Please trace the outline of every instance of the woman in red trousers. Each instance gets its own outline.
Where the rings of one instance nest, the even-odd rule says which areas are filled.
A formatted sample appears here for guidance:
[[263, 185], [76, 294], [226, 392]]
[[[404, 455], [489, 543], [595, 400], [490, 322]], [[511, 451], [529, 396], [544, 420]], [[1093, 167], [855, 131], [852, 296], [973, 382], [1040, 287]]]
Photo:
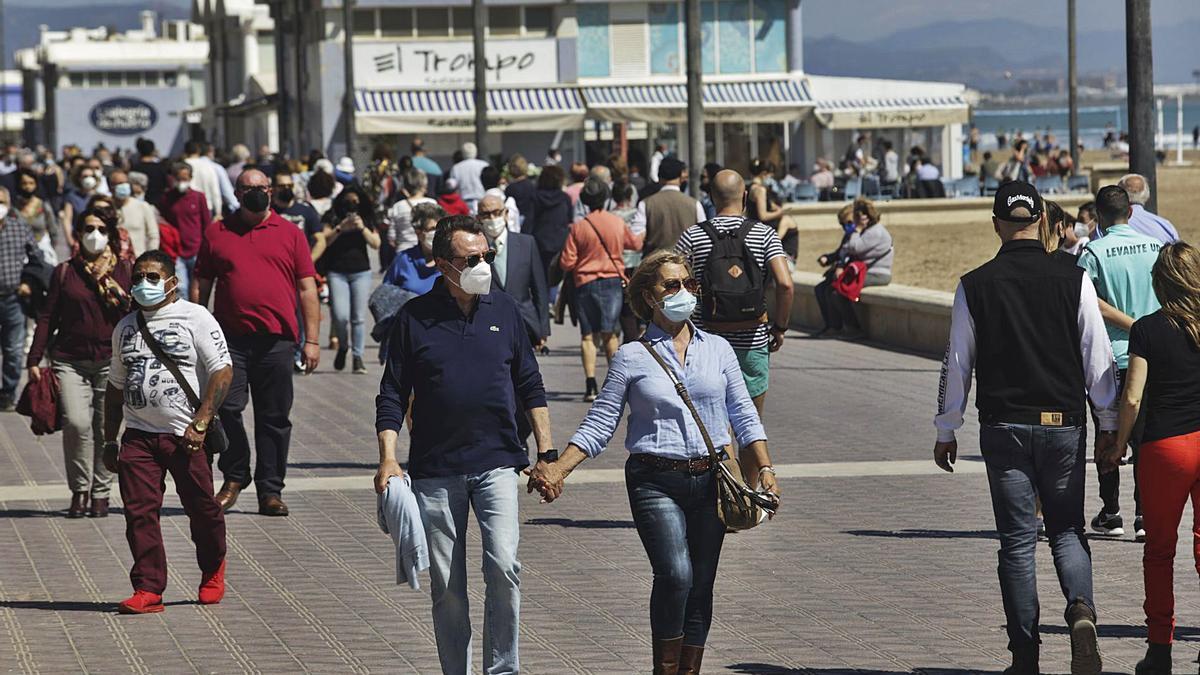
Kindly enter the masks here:
[[1200, 448], [1200, 250], [1183, 242], [1164, 246], [1153, 269], [1153, 287], [1162, 309], [1138, 320], [1130, 329], [1129, 362], [1115, 453], [1100, 459], [1101, 471], [1113, 471], [1130, 438], [1144, 399], [1152, 402], [1147, 408], [1138, 461], [1146, 539], [1143, 556], [1146, 619], [1149, 630], [1149, 644], [1146, 656], [1137, 666], [1136, 673], [1171, 673], [1171, 647], [1174, 625], [1173, 567], [1180, 520], [1189, 498], [1193, 504], [1193, 551], [1200, 570]]

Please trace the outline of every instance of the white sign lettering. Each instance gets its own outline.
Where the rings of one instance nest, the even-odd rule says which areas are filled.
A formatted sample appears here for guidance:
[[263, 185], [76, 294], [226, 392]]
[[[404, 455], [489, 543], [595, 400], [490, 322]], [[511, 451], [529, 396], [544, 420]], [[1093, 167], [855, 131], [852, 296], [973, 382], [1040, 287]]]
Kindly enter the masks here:
[[[356, 85], [367, 88], [380, 87], [453, 85], [468, 85], [474, 83], [474, 62], [472, 41], [405, 41], [401, 42], [360, 42], [354, 44], [354, 69]], [[487, 83], [491, 85], [553, 84], [558, 81], [556, 41], [552, 39], [528, 40], [490, 40], [486, 44]]]

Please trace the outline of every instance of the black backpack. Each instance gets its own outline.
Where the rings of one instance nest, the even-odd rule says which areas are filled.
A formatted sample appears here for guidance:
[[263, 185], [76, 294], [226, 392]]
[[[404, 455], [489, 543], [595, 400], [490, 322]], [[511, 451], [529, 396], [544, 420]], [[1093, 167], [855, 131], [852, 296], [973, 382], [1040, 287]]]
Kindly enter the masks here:
[[701, 318], [706, 322], [727, 323], [757, 321], [766, 311], [764, 284], [764, 275], [745, 239], [757, 221], [746, 219], [739, 229], [718, 231], [709, 220], [699, 225], [713, 242], [708, 256], [702, 282], [702, 303]]

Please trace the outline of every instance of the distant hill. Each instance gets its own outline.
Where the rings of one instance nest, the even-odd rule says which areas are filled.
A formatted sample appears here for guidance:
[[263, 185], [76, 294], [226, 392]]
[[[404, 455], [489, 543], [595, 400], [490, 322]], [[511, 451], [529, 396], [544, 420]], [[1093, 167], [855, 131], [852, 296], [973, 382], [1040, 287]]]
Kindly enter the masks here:
[[145, 0], [137, 4], [96, 2], [85, 2], [77, 0], [10, 0], [5, 3], [3, 22], [5, 67], [12, 67], [12, 54], [18, 49], [35, 46], [38, 41], [38, 25], [45, 24], [52, 30], [63, 30], [74, 27], [93, 27], [108, 26], [121, 31], [140, 27], [140, 12], [147, 9], [157, 12], [159, 23], [164, 19], [176, 20], [190, 18], [190, 2], [186, 0]]
[[[985, 91], [1006, 91], [1013, 83], [1003, 75], [1010, 70], [1015, 79], [1025, 77], [1066, 77], [1066, 29], [1041, 27], [1013, 20], [985, 20], [981, 21], [946, 21], [897, 32], [881, 39], [857, 43], [844, 35], [805, 38], [804, 49], [805, 70], [814, 74], [915, 79], [962, 82]], [[1155, 27], [1153, 38], [1156, 83], [1192, 83], [1192, 71], [1200, 67], [1200, 46], [1195, 39], [1200, 32], [1200, 20]], [[1114, 30], [1082, 32], [1077, 36], [1080, 75], [1115, 73], [1124, 81], [1125, 61], [1124, 26]]]

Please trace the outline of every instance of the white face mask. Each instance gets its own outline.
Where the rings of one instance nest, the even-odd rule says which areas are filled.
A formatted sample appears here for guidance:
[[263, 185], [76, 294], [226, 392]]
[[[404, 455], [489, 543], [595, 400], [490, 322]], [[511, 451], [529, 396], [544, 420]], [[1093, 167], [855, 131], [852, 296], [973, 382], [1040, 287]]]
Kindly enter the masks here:
[[431, 250], [433, 248], [434, 240], [436, 236], [436, 231], [432, 232], [424, 232], [420, 233], [419, 238], [422, 245], [423, 246]]
[[98, 184], [97, 179], [93, 176], [86, 176], [81, 179], [81, 187], [86, 190], [91, 190], [96, 188]]
[[102, 251], [108, 244], [108, 236], [101, 231], [95, 230], [84, 235], [82, 242], [84, 249], [90, 254], [96, 254]]
[[497, 217], [481, 221], [481, 228], [486, 236], [491, 240], [497, 239], [507, 228], [506, 218], [502, 217]]
[[473, 267], [461, 269], [459, 281], [456, 285], [465, 292], [472, 295], [480, 295], [487, 294], [491, 288], [491, 266], [482, 261]]
[[9, 205], [5, 204], [0, 204], [0, 220], [4, 220], [7, 216], [9, 212]]
[[176, 183], [176, 188], [180, 193], [185, 193], [189, 190], [190, 186], [190, 181], [180, 181]]
[[1080, 222], [1076, 222], [1073, 229], [1074, 233], [1076, 239], [1083, 239], [1089, 237], [1090, 231], [1088, 225]]

